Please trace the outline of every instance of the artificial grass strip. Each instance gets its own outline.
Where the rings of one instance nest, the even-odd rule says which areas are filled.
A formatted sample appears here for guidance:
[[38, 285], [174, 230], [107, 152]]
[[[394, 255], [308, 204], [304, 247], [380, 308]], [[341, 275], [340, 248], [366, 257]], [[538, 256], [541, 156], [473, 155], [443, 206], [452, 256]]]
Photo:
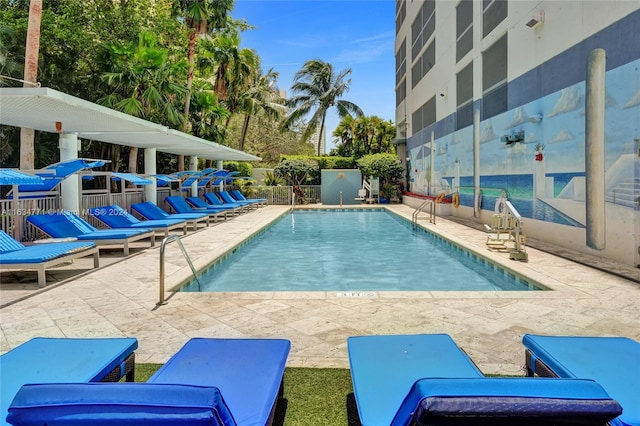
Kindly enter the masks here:
[[[325, 368], [286, 368], [284, 376], [284, 399], [278, 402], [273, 426], [326, 426], [355, 424], [353, 418], [358, 416], [352, 405], [348, 411], [347, 406], [349, 395], [353, 392], [350, 373], [349, 369]], [[160, 368], [161, 364], [143, 364], [136, 364], [135, 375], [135, 382], [144, 382]]]
[[284, 426], [291, 426], [326, 425], [348, 425], [347, 400], [348, 394], [353, 392], [350, 373], [349, 369], [323, 368], [286, 368], [284, 378], [284, 395], [287, 402], [286, 414], [284, 418]]

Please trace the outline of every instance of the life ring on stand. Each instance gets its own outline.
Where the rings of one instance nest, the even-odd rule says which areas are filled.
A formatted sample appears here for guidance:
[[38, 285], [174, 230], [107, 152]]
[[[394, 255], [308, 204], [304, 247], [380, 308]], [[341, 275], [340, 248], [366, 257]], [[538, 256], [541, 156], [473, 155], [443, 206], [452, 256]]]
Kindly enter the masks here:
[[441, 203], [443, 200], [445, 196], [445, 194], [446, 193], [442, 192], [436, 197], [435, 202], [437, 203]]
[[460, 198], [458, 193], [454, 193], [452, 197], [452, 203], [455, 208], [458, 208], [460, 204]]
[[494, 208], [494, 213], [496, 214], [502, 214], [505, 208], [504, 202], [507, 200], [505, 197], [499, 197], [496, 201]]

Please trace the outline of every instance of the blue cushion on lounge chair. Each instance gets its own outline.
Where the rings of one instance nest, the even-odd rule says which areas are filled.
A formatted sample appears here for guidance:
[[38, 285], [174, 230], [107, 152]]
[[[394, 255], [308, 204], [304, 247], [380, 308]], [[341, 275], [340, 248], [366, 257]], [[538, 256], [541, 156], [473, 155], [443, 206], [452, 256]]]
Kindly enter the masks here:
[[267, 201], [267, 199], [265, 198], [254, 198], [248, 199], [238, 190], [231, 190], [231, 195], [238, 200], [250, 201], [258, 203], [262, 203]]
[[183, 197], [179, 196], [169, 196], [164, 199], [171, 207], [176, 213], [206, 213], [210, 215], [225, 213], [225, 209], [218, 208], [196, 209], [192, 208]]
[[16, 426], [60, 426], [85, 425], [100, 426], [104, 425], [135, 426], [142, 424], [152, 426], [175, 425], [186, 425], [235, 426], [236, 424], [217, 388], [185, 385], [133, 383], [83, 383], [81, 384], [40, 384], [24, 385], [17, 394], [9, 408], [8, 422]]
[[445, 334], [423, 334], [419, 335], [391, 335], [357, 336], [348, 338], [348, 353], [355, 396], [360, 419], [365, 426], [388, 426], [391, 422], [412, 385], [420, 378], [435, 377], [479, 378], [484, 376], [465, 352], [460, 349], [450, 336]]
[[94, 227], [81, 218], [68, 212], [57, 212], [51, 214], [31, 215], [27, 217], [27, 221], [48, 235], [54, 238], [61, 238], [74, 237], [80, 240], [105, 240], [124, 239], [144, 234], [152, 230], [147, 228], [129, 229], [110, 229], [100, 230]]
[[612, 426], [640, 425], [640, 366], [640, 342], [624, 337], [560, 336], [547, 336], [524, 334], [522, 344], [530, 351], [533, 361], [531, 367], [535, 370], [536, 359], [541, 360], [557, 377], [589, 379], [595, 380], [615, 399], [623, 406], [623, 412], [621, 416], [611, 422]]
[[133, 353], [138, 346], [137, 340], [133, 338], [34, 338], [0, 356], [0, 425], [4, 426], [8, 408], [13, 399], [22, 386], [29, 383], [57, 383], [65, 381], [74, 382], [99, 382], [112, 374], [114, 369], [119, 368], [119, 374], [131, 373], [125, 370], [126, 359], [131, 360]]
[[236, 208], [240, 208], [245, 206], [245, 204], [234, 202], [229, 203], [227, 202], [223, 202], [215, 193], [211, 192], [207, 193], [202, 194], [207, 201], [207, 202], [213, 205], [222, 206], [228, 206]]
[[150, 202], [143, 202], [141, 203], [132, 204], [131, 208], [138, 213], [147, 219], [153, 220], [162, 219], [170, 219], [195, 220], [209, 217], [204, 213], [182, 213], [170, 214], [161, 209], [159, 206]]
[[600, 426], [619, 415], [622, 411], [620, 405], [608, 395], [604, 389], [594, 381], [588, 380], [566, 379], [534, 380], [527, 378], [482, 378], [474, 379], [444, 378], [420, 379], [414, 384], [395, 417], [392, 425], [535, 425], [587, 425]]
[[183, 219], [171, 219], [171, 218], [155, 220], [149, 220], [141, 221], [121, 207], [116, 205], [111, 205], [88, 209], [90, 214], [111, 228], [165, 228], [175, 225], [185, 224]]
[[280, 391], [287, 358], [290, 348], [290, 341], [281, 339], [244, 339], [192, 338], [149, 379], [147, 383], [184, 384], [206, 386], [215, 386], [219, 389], [237, 424], [241, 426], [266, 425], [272, 413]]
[[87, 249], [95, 246], [95, 244], [90, 242], [64, 242], [26, 246], [17, 241], [4, 232], [0, 230], [0, 264], [18, 264], [33, 263], [35, 264], [60, 257], [73, 252]]
[[187, 202], [194, 206], [195, 208], [202, 209], [218, 209], [228, 211], [235, 209], [231, 206], [209, 204], [203, 200], [197, 197], [186, 197]]

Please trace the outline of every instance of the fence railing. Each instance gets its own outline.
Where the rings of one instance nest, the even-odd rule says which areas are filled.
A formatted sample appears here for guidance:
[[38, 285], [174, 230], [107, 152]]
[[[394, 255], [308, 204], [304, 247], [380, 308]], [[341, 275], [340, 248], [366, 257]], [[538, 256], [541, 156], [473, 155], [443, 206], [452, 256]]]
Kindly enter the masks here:
[[[41, 237], [36, 229], [27, 225], [26, 217], [33, 214], [41, 214], [61, 210], [60, 196], [56, 195], [33, 199], [20, 199], [15, 203], [10, 199], [0, 200], [0, 229], [24, 241], [30, 241]], [[145, 201], [144, 189], [138, 189], [132, 190], [128, 189], [124, 192], [117, 192], [106, 193], [102, 191], [92, 190], [84, 191], [81, 197], [80, 211], [76, 213], [97, 227], [103, 227], [102, 224], [87, 216], [87, 209], [115, 204], [129, 211], [132, 204]], [[267, 198], [268, 204], [277, 205], [292, 205], [293, 186], [254, 186], [255, 194], [250, 197], [257, 198]], [[296, 204], [306, 204], [321, 202], [321, 185], [305, 185], [300, 187], [300, 193], [296, 197]], [[157, 191], [157, 205], [164, 208], [164, 198], [173, 192], [164, 188]]]
[[[253, 189], [257, 192], [253, 197], [258, 198], [265, 198], [268, 200], [268, 204], [277, 205], [291, 205], [292, 202], [293, 186], [260, 186]], [[321, 185], [304, 185], [299, 187], [304, 195], [304, 197], [298, 196], [296, 198], [298, 204], [305, 203], [316, 203], [321, 201]]]

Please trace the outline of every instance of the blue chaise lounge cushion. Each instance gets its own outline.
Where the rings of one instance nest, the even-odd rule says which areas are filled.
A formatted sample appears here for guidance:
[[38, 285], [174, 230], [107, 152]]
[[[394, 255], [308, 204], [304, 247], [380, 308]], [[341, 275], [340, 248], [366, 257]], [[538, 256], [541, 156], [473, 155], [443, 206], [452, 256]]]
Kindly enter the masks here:
[[600, 385], [591, 380], [569, 379], [494, 378], [462, 379], [458, 378], [431, 378], [417, 380], [403, 402], [394, 419], [392, 425], [456, 425], [587, 425], [600, 426], [619, 415], [622, 411], [620, 405], [608, 395]]
[[107, 425], [130, 426], [143, 424], [151, 426], [180, 425], [235, 426], [236, 424], [218, 389], [214, 387], [164, 384], [130, 383], [82, 383], [80, 384], [38, 384], [24, 385], [17, 394], [9, 408], [8, 422], [15, 426], [76, 426], [83, 425], [100, 426]]

